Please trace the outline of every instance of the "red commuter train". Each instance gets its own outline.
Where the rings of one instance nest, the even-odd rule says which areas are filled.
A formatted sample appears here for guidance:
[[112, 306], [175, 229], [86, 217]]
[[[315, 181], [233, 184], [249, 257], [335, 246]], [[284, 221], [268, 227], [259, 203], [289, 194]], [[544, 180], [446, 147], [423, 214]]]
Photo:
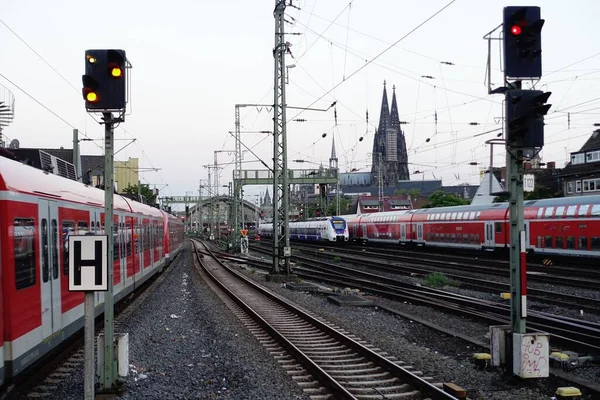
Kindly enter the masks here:
[[[495, 203], [486, 205], [462, 206], [409, 210], [342, 216], [347, 220], [351, 241], [409, 244], [420, 246], [430, 246], [463, 249], [491, 250], [507, 248], [510, 244], [508, 203]], [[527, 251], [546, 255], [581, 256], [600, 257], [600, 195], [524, 201], [524, 226]]]
[[[1, 245], [0, 306], [0, 383], [18, 374], [64, 340], [83, 327], [83, 292], [68, 292], [68, 237], [72, 234], [84, 234], [90, 232], [104, 235], [104, 191], [87, 185], [42, 171], [4, 157], [0, 157], [0, 241]], [[184, 246], [184, 224], [177, 218], [156, 208], [114, 194], [114, 290], [115, 302], [119, 301], [168, 264]], [[104, 302], [104, 293], [96, 293], [96, 306]]]

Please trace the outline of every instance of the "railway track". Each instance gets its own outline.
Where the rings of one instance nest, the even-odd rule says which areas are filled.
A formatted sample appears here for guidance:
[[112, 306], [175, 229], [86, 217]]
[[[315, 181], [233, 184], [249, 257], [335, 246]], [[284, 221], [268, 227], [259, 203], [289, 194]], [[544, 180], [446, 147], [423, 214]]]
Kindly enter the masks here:
[[[422, 275], [437, 271], [458, 271], [473, 272], [490, 275], [496, 275], [508, 278], [509, 274], [507, 265], [500, 271], [496, 268], [487, 266], [489, 260], [484, 258], [486, 265], [477, 265], [472, 258], [465, 261], [456, 261], [452, 255], [446, 255], [445, 258], [424, 256], [408, 256], [388, 254], [383, 254], [364, 250], [354, 250], [345, 248], [327, 247], [331, 251], [318, 253], [355, 262], [360, 259], [363, 264], [378, 267], [386, 268], [392, 273], [402, 273]], [[581, 279], [564, 276], [554, 276], [532, 272], [528, 266], [528, 280], [532, 282], [550, 284], [556, 284], [590, 290], [596, 290], [600, 285], [600, 281], [595, 281], [588, 279]], [[497, 282], [472, 278], [453, 274], [454, 275], [445, 274], [460, 282], [480, 284], [484, 282], [489, 282], [488, 286], [496, 286]], [[313, 252], [324, 246], [303, 245], [295, 244], [294, 249], [302, 251]], [[389, 261], [400, 263], [391, 265]]]
[[[462, 254], [444, 253], [437, 251], [430, 251], [410, 249], [400, 245], [394, 247], [386, 246], [369, 246], [347, 243], [341, 246], [324, 242], [320, 243], [303, 242], [294, 244], [293, 248], [325, 248], [338, 253], [360, 255], [392, 261], [422, 264], [424, 260], [431, 265], [459, 270], [504, 276], [508, 276], [509, 270], [509, 261], [495, 258], [484, 252], [466, 255]], [[536, 274], [534, 279], [542, 283], [554, 283], [557, 278], [562, 280], [564, 284], [584, 288], [590, 288], [589, 279], [594, 279], [596, 285], [600, 285], [600, 270], [595, 266], [577, 264], [577, 267], [562, 265], [546, 265], [527, 262], [527, 272]], [[485, 266], [473, 264], [473, 260], [485, 262]], [[260, 243], [271, 244], [267, 240]]]
[[[548, 290], [528, 288], [528, 295], [531, 300], [536, 300], [542, 303], [553, 305], [600, 314], [600, 300], [591, 298], [553, 292]], [[395, 265], [391, 265], [387, 262], [379, 261], [366, 257], [364, 252], [357, 255], [345, 255], [338, 252], [318, 252], [319, 257], [325, 255], [329, 257], [339, 257], [355, 264], [359, 263], [379, 271], [395, 274], [399, 272], [422, 278], [435, 271], [439, 271], [439, 268], [433, 268], [429, 267], [421, 261], [421, 265], [425, 265], [425, 267], [413, 264], [412, 266]], [[504, 283], [452, 273], [444, 273], [447, 277], [454, 281], [459, 282], [461, 287], [474, 290], [495, 293], [510, 292], [510, 284]], [[578, 285], [581, 284], [586, 288], [596, 290], [600, 283], [586, 281], [574, 280]], [[560, 278], [550, 278], [547, 283], [555, 283], [560, 282]], [[314, 254], [315, 248], [307, 247], [307, 254]], [[454, 263], [446, 261], [445, 266], [452, 269]], [[535, 281], [537, 276], [533, 275], [528, 278]], [[303, 247], [299, 247], [301, 251], [306, 251]], [[374, 253], [373, 257], [379, 256]], [[444, 268], [443, 264], [440, 268]]]
[[[403, 308], [379, 302], [377, 299], [373, 299], [375, 305], [389, 313], [417, 322], [434, 330], [455, 337], [482, 348], [489, 349], [489, 344], [481, 341], [480, 337], [471, 337], [460, 332], [451, 327], [437, 324], [434, 320], [426, 320], [415, 314], [408, 313]], [[311, 270], [308, 262], [302, 262], [302, 267], [294, 266], [294, 273], [303, 279], [331, 283], [337, 286], [343, 286], [343, 279], [351, 274], [330, 274], [331, 268], [322, 267], [323, 277]], [[597, 382], [587, 380], [560, 369], [550, 368], [552, 376], [564, 383], [579, 387], [587, 393], [600, 396], [600, 386]], [[467, 315], [473, 319], [494, 324], [508, 322], [508, 315], [504, 317], [476, 309], [470, 311], [460, 304], [453, 307], [446, 307], [442, 303], [440, 309], [446, 312], [462, 315]], [[250, 256], [238, 256], [228, 253], [220, 252], [219, 256], [234, 263], [251, 266], [262, 270], [269, 271], [273, 265], [270, 261]], [[414, 302], [410, 298], [410, 294], [406, 297], [400, 297], [406, 290], [401, 288], [397, 294], [392, 293], [388, 294], [384, 291], [377, 297], [387, 297], [400, 300], [403, 304], [409, 298], [408, 302]], [[587, 352], [598, 354], [599, 349], [596, 344], [600, 341], [600, 336], [592, 339], [591, 345], [596, 347], [589, 349], [584, 343], [583, 355]], [[561, 344], [559, 336], [552, 336], [551, 340], [555, 346]], [[565, 349], [576, 350], [567, 343]], [[425, 294], [422, 299], [428, 299], [429, 295]], [[370, 290], [364, 290], [368, 293], [377, 293]], [[415, 301], [415, 303], [424, 305], [428, 304]], [[578, 344], [578, 340], [569, 342]], [[321, 293], [330, 294], [329, 290]], [[355, 288], [360, 286], [349, 284]], [[341, 280], [338, 276], [343, 275]], [[577, 323], [579, 320], [571, 321]]]
[[[294, 267], [294, 273], [303, 278], [316, 280], [343, 287], [353, 287], [379, 296], [431, 307], [485, 321], [494, 324], [507, 324], [510, 320], [510, 308], [506, 305], [424, 287], [396, 280], [371, 273], [326, 262], [296, 255], [292, 255], [293, 259], [303, 265]], [[570, 349], [574, 349], [595, 354], [600, 354], [600, 324], [587, 321], [538, 312], [530, 311], [528, 317], [528, 326], [531, 331], [543, 331], [551, 333], [553, 343], [563, 345]], [[269, 250], [259, 248], [255, 249], [266, 254], [270, 254]]]
[[201, 273], [207, 275], [214, 286], [227, 296], [227, 302], [241, 320], [312, 399], [330, 399], [332, 395], [337, 399], [371, 399], [375, 398], [398, 399], [455, 399], [440, 388], [440, 384], [433, 384], [431, 378], [423, 377], [422, 373], [360, 339], [320, 318], [315, 317], [286, 300], [270, 292], [222, 263], [212, 251], [201, 242], [193, 240], [198, 260], [202, 268]]

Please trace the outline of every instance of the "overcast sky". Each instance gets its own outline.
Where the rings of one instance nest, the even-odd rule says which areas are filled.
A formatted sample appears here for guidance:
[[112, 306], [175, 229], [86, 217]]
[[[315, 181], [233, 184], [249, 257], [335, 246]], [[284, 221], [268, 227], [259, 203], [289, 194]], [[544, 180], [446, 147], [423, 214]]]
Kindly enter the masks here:
[[[16, 95], [16, 120], [3, 131], [9, 139], [18, 139], [23, 147], [72, 147], [72, 126], [81, 130], [88, 138], [102, 139], [102, 128], [85, 111], [81, 91], [85, 49], [124, 48], [133, 67], [131, 75], [131, 114], [116, 132], [116, 149], [125, 146], [132, 137], [138, 140], [117, 154], [117, 160], [140, 156], [142, 168], [160, 168], [160, 172], [143, 172], [142, 181], [163, 188], [162, 195], [185, 195], [187, 190], [197, 192], [199, 180], [208, 178], [204, 165], [214, 162], [214, 150], [233, 150], [234, 106], [238, 103], [273, 104], [274, 1], [134, 0], [93, 3], [76, 0], [20, 0], [2, 7], [0, 82]], [[444, 185], [479, 182], [479, 166], [469, 166], [469, 162], [489, 163], [489, 149], [483, 142], [496, 137], [502, 112], [500, 95], [488, 95], [484, 84], [488, 47], [482, 37], [502, 22], [502, 8], [519, 2], [483, 0], [457, 0], [414, 32], [407, 34], [450, 2], [446, 0], [293, 0], [294, 7], [287, 7], [287, 29], [292, 54], [285, 63], [297, 65], [290, 72], [287, 96], [289, 106], [325, 108], [337, 100], [337, 126], [332, 109], [327, 112], [288, 110], [288, 119], [303, 118], [306, 122], [288, 122], [289, 158], [327, 165], [334, 135], [341, 170], [370, 171], [373, 132], [378, 123], [384, 79], [388, 84], [389, 97], [394, 84], [409, 153], [411, 180], [442, 179]], [[569, 152], [578, 150], [600, 120], [600, 32], [597, 27], [600, 2], [591, 0], [547, 0], [525, 3], [542, 7], [544, 77], [535, 87], [553, 92], [549, 102], [553, 104], [546, 121], [546, 145], [542, 154], [544, 162], [553, 161], [563, 167]], [[242, 108], [242, 131], [273, 130], [271, 108]], [[261, 158], [271, 164], [272, 140], [267, 134], [243, 133], [243, 140]], [[501, 84], [499, 40], [492, 43], [492, 84]], [[82, 154], [103, 154], [103, 141], [82, 142]], [[244, 154], [245, 169], [262, 168], [251, 154]], [[221, 185], [231, 182], [232, 168], [226, 165], [221, 172]], [[219, 163], [233, 163], [233, 154], [218, 153]], [[246, 195], [264, 191], [264, 187], [245, 187]], [[292, 169], [311, 166], [289, 162]]]

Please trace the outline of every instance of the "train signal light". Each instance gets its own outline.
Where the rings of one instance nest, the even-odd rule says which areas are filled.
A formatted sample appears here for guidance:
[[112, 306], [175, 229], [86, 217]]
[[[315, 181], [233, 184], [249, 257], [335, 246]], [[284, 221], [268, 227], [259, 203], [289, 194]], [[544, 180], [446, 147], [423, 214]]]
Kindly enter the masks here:
[[507, 133], [506, 139], [508, 147], [529, 148], [543, 147], [544, 143], [544, 117], [548, 112], [551, 106], [550, 104], [546, 104], [552, 92], [545, 92], [538, 90], [511, 90], [506, 92], [505, 105], [506, 109]]
[[87, 110], [105, 111], [120, 111], [125, 109], [126, 105], [126, 58], [124, 50], [87, 50], [85, 54], [86, 62], [85, 69], [85, 73], [82, 78], [83, 84], [83, 95]]
[[541, 41], [541, 30], [545, 21], [541, 18], [540, 7], [526, 7], [512, 6], [504, 8], [503, 23], [504, 65], [505, 74], [507, 78], [540, 78], [542, 74]]

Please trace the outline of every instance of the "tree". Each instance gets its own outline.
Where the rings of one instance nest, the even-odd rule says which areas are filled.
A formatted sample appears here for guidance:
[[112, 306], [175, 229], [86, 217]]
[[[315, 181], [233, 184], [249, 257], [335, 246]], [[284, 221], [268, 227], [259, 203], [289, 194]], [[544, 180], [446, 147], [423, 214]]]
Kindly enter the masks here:
[[[351, 203], [350, 205], [350, 200], [344, 197], [340, 197], [339, 199], [340, 205], [340, 215], [342, 215], [346, 214], [349, 210]], [[331, 215], [333, 216], [337, 215], [337, 198], [334, 198], [330, 205], [329, 206], [327, 211], [327, 215]]]
[[416, 199], [422, 197], [422, 192], [418, 189], [407, 189], [409, 190], [403, 189], [398, 189], [394, 192], [394, 196], [395, 195], [403, 196], [402, 195], [408, 196], [412, 199]]
[[422, 208], [429, 208], [446, 207], [455, 206], [466, 205], [470, 204], [470, 201], [464, 199], [452, 193], [447, 193], [443, 191], [439, 190], [431, 195], [428, 201]]
[[[152, 190], [150, 189], [148, 184], [142, 184], [139, 189], [139, 193], [146, 198], [147, 204], [156, 204], [156, 196]], [[131, 194], [136, 195], [138, 194], [138, 185], [131, 186], [131, 185], [123, 190], [123, 193]]]

